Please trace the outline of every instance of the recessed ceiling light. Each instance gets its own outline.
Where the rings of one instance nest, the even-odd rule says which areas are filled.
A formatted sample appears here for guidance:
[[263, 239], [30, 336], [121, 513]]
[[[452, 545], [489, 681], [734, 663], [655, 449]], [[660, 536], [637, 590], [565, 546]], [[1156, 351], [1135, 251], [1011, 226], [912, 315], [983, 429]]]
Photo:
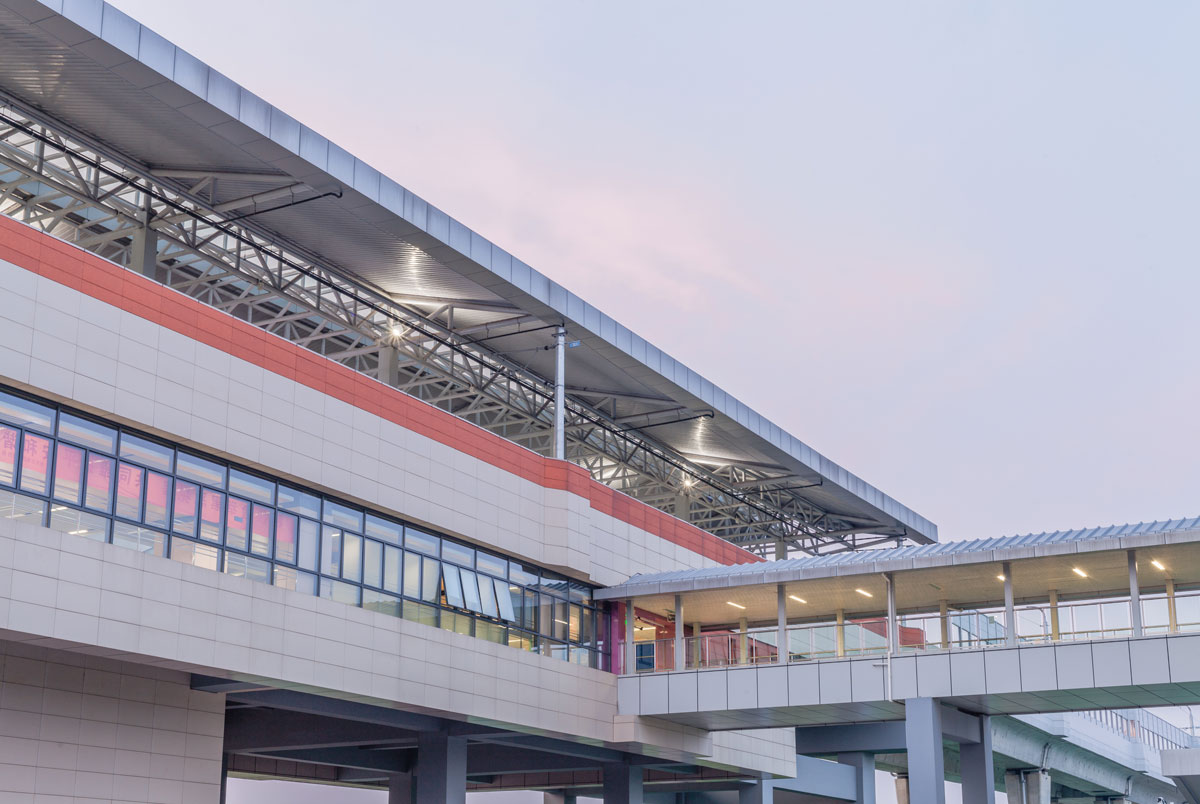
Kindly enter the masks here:
[[736, 608], [743, 610], [746, 608], [745, 606], [732, 601], [727, 601], [728, 605], [730, 605]]
[[860, 588], [855, 588], [855, 592], [861, 595], [869, 598], [873, 597], [872, 593]]
[[1152, 559], [1151, 563], [1153, 566], [1161, 571], [1165, 571], [1166, 569], [1164, 565], [1160, 561], [1156, 559]]
[[1088, 577], [1087, 573], [1079, 567], [1073, 567], [1072, 569], [1074, 573], [1081, 577], [1085, 578]]
[[807, 602], [806, 600], [799, 597], [795, 595], [789, 595], [790, 599], [802, 604], [806, 604]]

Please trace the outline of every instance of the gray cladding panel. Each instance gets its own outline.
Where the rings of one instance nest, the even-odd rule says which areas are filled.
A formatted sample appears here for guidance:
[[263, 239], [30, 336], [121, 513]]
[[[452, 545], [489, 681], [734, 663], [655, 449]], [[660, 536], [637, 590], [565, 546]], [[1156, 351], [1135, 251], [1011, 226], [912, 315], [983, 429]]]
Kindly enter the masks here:
[[940, 697], [952, 694], [951, 677], [951, 658], [949, 653], [916, 656], [916, 679], [917, 687], [916, 694], [909, 697]]
[[668, 713], [668, 675], [646, 675], [641, 677], [640, 697], [641, 701], [641, 713], [646, 715], [663, 714]]
[[821, 696], [821, 703], [846, 703], [852, 700], [850, 667], [848, 661], [842, 660], [835, 662], [822, 662], [818, 663]]
[[955, 695], [970, 694], [982, 689], [986, 690], [986, 660], [984, 651], [967, 652], [951, 654], [950, 668], [952, 688]]
[[1023, 691], [1057, 690], [1057, 673], [1055, 659], [1055, 648], [1051, 646], [1024, 648], [1019, 650], [1021, 673], [1021, 687]]
[[1133, 640], [1130, 643], [1130, 660], [1133, 684], [1140, 685], [1166, 683], [1170, 682], [1170, 668], [1168, 662], [1168, 650], [1164, 640], [1155, 638]]
[[758, 680], [758, 707], [785, 707], [789, 704], [788, 681], [788, 668], [783, 666], [759, 668], [756, 672]]
[[1091, 645], [1094, 682], [1097, 686], [1110, 687], [1126, 686], [1133, 683], [1132, 678], [1130, 656], [1130, 643], [1126, 641], [1117, 642], [1097, 642]]
[[1085, 643], [1072, 645], [1066, 644], [1055, 646], [1057, 680], [1059, 689], [1086, 689], [1094, 686], [1092, 646]]
[[698, 684], [696, 673], [688, 672], [681, 672], [668, 675], [668, 708], [671, 713], [692, 712], [697, 711], [698, 693]]
[[698, 686], [698, 710], [703, 711], [710, 711], [725, 710], [729, 709], [726, 677], [728, 671], [720, 670], [706, 670], [704, 671], [696, 671]]
[[787, 668], [788, 676], [789, 705], [793, 706], [814, 705], [821, 703], [821, 694], [819, 676], [819, 667], [816, 663], [793, 664]]
[[985, 670], [988, 692], [994, 695], [1021, 691], [1021, 674], [1020, 651], [1015, 648], [988, 650], [984, 651]]
[[758, 681], [757, 670], [752, 667], [727, 670], [726, 674], [728, 686], [728, 708], [732, 710], [757, 708], [758, 704]]

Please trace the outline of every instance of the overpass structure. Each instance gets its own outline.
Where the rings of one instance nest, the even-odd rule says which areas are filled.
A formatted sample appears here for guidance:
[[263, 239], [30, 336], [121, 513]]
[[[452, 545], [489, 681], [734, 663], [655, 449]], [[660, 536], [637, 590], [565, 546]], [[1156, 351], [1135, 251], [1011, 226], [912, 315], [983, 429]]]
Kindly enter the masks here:
[[[102, 0], [0, 0], [0, 801], [213, 804], [226, 800], [228, 778], [275, 778], [388, 790], [392, 804], [462, 804], [467, 791], [601, 792], [607, 804], [667, 797], [748, 802], [864, 799], [869, 760], [907, 772], [915, 801], [937, 802], [942, 775], [994, 764], [986, 745], [1012, 739], [1013, 769], [1032, 770], [1022, 728], [1070, 743], [1051, 723], [986, 719], [1003, 713], [1136, 706], [1191, 700], [1191, 523], [1106, 540], [1062, 538], [1097, 559], [1084, 572], [1097, 586], [1053, 586], [1061, 596], [1039, 605], [1038, 574], [1056, 578], [1063, 556], [1016, 550], [1002, 559], [1004, 614], [949, 611], [979, 589], [984, 563], [936, 549], [937, 526], [823, 456], [526, 264]], [[695, 575], [680, 589], [660, 585], [694, 571], [747, 591], [735, 623]], [[1086, 634], [1085, 612], [1064, 628], [1061, 618], [1082, 592], [1103, 597], [1096, 640], [1064, 644], [1063, 633]], [[1076, 793], [1117, 791], [1111, 766], [1089, 772], [1051, 762]], [[1053, 624], [1046, 644], [1030, 644], [1020, 631], [1037, 603]], [[797, 727], [870, 729], [831, 763], [835, 732], [797, 732]], [[1129, 626], [1119, 626], [1116, 576], [1135, 580]], [[763, 621], [776, 611], [774, 660]], [[1092, 655], [1089, 687], [1074, 661]], [[1117, 766], [1155, 775], [1122, 753]], [[1124, 792], [1149, 796], [1159, 778]], [[868, 600], [895, 602], [881, 619]]]

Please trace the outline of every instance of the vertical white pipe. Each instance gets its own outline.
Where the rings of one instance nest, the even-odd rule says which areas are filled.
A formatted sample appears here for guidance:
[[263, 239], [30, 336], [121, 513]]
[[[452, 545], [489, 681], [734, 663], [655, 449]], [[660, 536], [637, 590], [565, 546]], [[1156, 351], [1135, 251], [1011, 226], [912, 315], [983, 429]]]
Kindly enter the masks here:
[[1143, 621], [1140, 600], [1140, 589], [1137, 568], [1136, 550], [1129, 550], [1127, 554], [1130, 592], [1130, 609], [1132, 632], [1133, 637], [1141, 637], [1143, 633]]
[[554, 438], [555, 442], [554, 457], [558, 459], [565, 459], [565, 329], [560, 325], [555, 332], [556, 366], [554, 422]]
[[1012, 573], [1010, 564], [1006, 562], [1001, 565], [1004, 578], [1004, 598], [1006, 635], [1005, 644], [1011, 646], [1017, 645], [1017, 641]]

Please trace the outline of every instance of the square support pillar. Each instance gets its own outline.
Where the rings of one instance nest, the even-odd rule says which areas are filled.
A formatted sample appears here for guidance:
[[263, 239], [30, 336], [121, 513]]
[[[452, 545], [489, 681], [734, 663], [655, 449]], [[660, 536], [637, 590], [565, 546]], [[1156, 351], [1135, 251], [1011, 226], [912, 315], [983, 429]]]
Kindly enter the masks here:
[[836, 656], [839, 658], [846, 656], [845, 635], [845, 617], [844, 610], [838, 609], [836, 613], [835, 640]]
[[388, 386], [395, 387], [399, 384], [399, 353], [395, 346], [389, 345], [379, 348], [377, 379]]
[[389, 778], [388, 795], [388, 804], [415, 804], [414, 788], [414, 777], [410, 774], [397, 774]]
[[624, 626], [624, 664], [623, 673], [633, 675], [636, 671], [636, 647], [634, 643], [635, 627], [635, 611], [632, 599], [626, 599], [624, 606], [625, 621]]
[[622, 763], [611, 763], [603, 765], [603, 804], [643, 804], [643, 768]]
[[887, 631], [888, 653], [892, 655], [899, 653], [899, 634], [896, 595], [894, 580], [891, 573], [884, 573], [886, 587], [887, 601]]
[[962, 804], [994, 804], [995, 794], [994, 760], [992, 746], [992, 733], [990, 717], [982, 715], [979, 719], [981, 735], [979, 743], [960, 743], [960, 770], [962, 782]]
[[945, 775], [942, 730], [942, 712], [940, 703], [934, 698], [914, 698], [905, 700], [905, 736], [908, 764], [908, 781], [911, 800], [920, 804], [945, 804]]
[[911, 804], [911, 800], [909, 794], [909, 781], [907, 775], [899, 774], [894, 778], [895, 793], [897, 804]]
[[1174, 633], [1178, 631], [1178, 622], [1176, 604], [1176, 594], [1175, 583], [1173, 579], [1166, 579], [1166, 590], [1168, 609], [1168, 628], [1169, 632]]
[[782, 664], [786, 664], [789, 660], [790, 652], [788, 642], [786, 604], [786, 587], [780, 583], [777, 587], [777, 661]]
[[752, 784], [748, 784], [739, 788], [738, 804], [772, 804], [774, 797], [773, 786], [770, 781], [757, 781]]
[[950, 624], [948, 606], [948, 601], [944, 599], [939, 602], [940, 643], [942, 649], [947, 651], [950, 647]]
[[857, 796], [854, 804], [875, 804], [876, 799], [875, 788], [875, 758], [874, 754], [859, 752], [839, 753], [836, 758], [839, 764], [848, 765], [854, 768], [855, 774]]
[[746, 617], [740, 617], [738, 625], [738, 664], [750, 664], [749, 649], [748, 626], [748, 621]]
[[1059, 606], [1059, 599], [1057, 590], [1049, 590], [1050, 620], [1051, 640], [1056, 642], [1060, 640], [1061, 636]]
[[1014, 599], [1013, 583], [1011, 565], [1007, 561], [1001, 565], [1004, 577], [1004, 605], [1005, 627], [1005, 644], [1009, 646], [1017, 645], [1017, 634]]
[[1134, 638], [1143, 636], [1143, 620], [1140, 602], [1140, 588], [1138, 576], [1136, 550], [1129, 550], [1127, 554], [1130, 595], [1130, 609], [1132, 632]]
[[1005, 786], [1008, 804], [1051, 804], [1051, 777], [1049, 772], [1044, 770], [1029, 770], [1027, 771], [1008, 771], [1005, 775]]
[[416, 782], [415, 786], [416, 800], [422, 804], [466, 804], [467, 741], [465, 737], [451, 736], [441, 732], [429, 732], [418, 735], [418, 750], [415, 770]]

